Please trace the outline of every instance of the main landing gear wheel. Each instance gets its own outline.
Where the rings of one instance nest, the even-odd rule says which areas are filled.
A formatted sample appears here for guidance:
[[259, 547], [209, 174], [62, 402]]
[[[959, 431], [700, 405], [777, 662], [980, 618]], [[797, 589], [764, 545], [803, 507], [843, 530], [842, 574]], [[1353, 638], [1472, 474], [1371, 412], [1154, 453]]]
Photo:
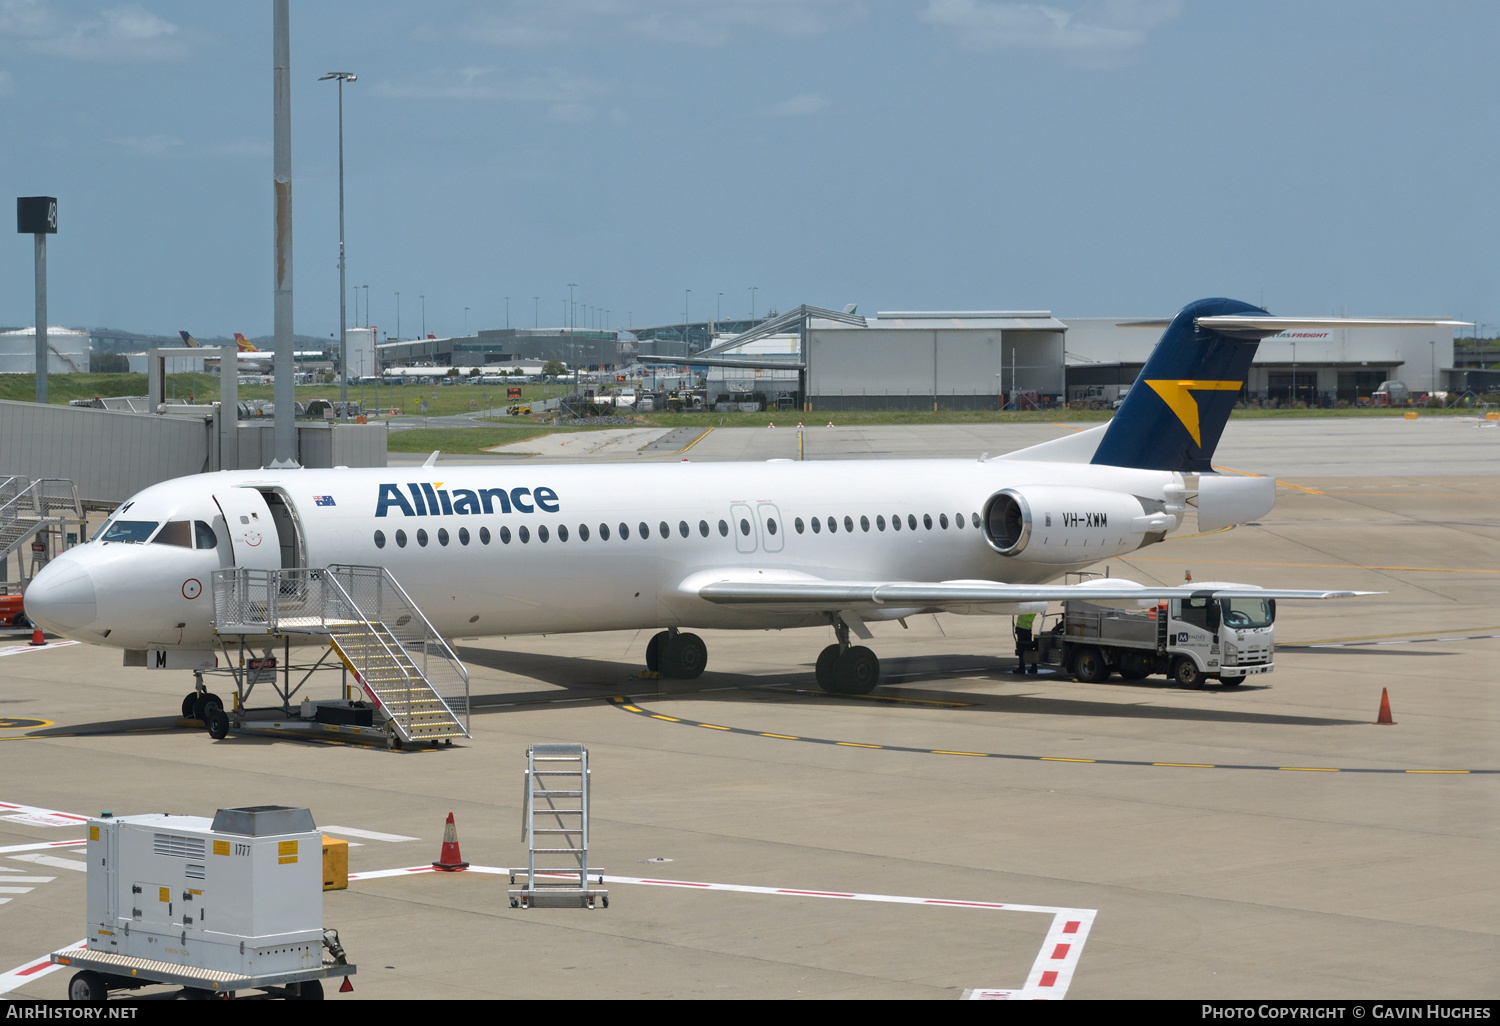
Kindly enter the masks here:
[[871, 649], [861, 646], [855, 646], [845, 650], [838, 658], [835, 676], [839, 692], [844, 694], [855, 695], [869, 694], [879, 684], [880, 672], [878, 659]]
[[1088, 683], [1101, 683], [1108, 679], [1111, 672], [1102, 654], [1096, 648], [1084, 648], [1075, 656], [1073, 668], [1074, 675], [1078, 680]]
[[661, 655], [665, 647], [670, 644], [671, 636], [669, 631], [661, 631], [652, 637], [647, 646], [645, 655], [646, 667], [649, 671], [656, 672], [661, 671]]
[[1184, 656], [1178, 659], [1174, 667], [1173, 677], [1181, 687], [1189, 689], [1202, 689], [1204, 682], [1203, 675], [1192, 658]]
[[840, 652], [839, 645], [831, 644], [821, 651], [817, 659], [815, 667], [815, 674], [817, 682], [824, 691], [831, 694], [838, 694], [839, 690], [836, 675]]
[[706, 645], [699, 636], [689, 633], [679, 633], [674, 637], [670, 637], [660, 656], [662, 674], [672, 679], [689, 680], [699, 678], [706, 668], [707, 654]]
[[223, 701], [218, 696], [208, 692], [195, 694], [195, 702], [193, 717], [206, 723], [208, 707], [213, 706], [223, 710]]
[[227, 736], [230, 726], [229, 718], [222, 708], [216, 705], [210, 705], [205, 714], [205, 723], [209, 736], [216, 740], [222, 740]]
[[107, 999], [107, 989], [103, 977], [95, 972], [86, 970], [76, 973], [69, 982], [68, 991], [68, 999], [76, 1002], [101, 1003]]

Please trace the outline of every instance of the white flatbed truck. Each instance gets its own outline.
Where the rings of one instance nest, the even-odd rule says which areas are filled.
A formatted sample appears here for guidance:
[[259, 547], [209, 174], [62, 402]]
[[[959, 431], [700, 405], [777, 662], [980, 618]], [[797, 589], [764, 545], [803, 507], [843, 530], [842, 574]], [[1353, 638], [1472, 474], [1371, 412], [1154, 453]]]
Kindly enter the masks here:
[[1138, 680], [1163, 673], [1185, 688], [1199, 688], [1215, 677], [1226, 687], [1238, 686], [1246, 677], [1273, 671], [1275, 602], [1271, 599], [1202, 597], [1162, 601], [1147, 609], [1122, 609], [1081, 601], [1068, 601], [1056, 623], [1036, 637], [1037, 663], [1055, 667], [1083, 682], [1101, 683], [1117, 672], [1126, 680]]

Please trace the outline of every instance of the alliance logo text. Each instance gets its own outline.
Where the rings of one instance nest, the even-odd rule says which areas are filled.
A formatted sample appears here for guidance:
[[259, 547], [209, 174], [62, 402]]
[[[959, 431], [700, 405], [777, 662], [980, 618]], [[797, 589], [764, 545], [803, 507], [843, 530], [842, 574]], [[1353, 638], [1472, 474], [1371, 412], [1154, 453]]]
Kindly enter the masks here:
[[484, 488], [443, 490], [442, 482], [430, 483], [412, 483], [405, 485], [410, 499], [397, 484], [380, 484], [375, 517], [386, 517], [389, 510], [396, 510], [405, 516], [468, 515], [518, 512], [523, 513], [541, 512], [556, 513], [560, 510], [557, 492], [547, 487]]

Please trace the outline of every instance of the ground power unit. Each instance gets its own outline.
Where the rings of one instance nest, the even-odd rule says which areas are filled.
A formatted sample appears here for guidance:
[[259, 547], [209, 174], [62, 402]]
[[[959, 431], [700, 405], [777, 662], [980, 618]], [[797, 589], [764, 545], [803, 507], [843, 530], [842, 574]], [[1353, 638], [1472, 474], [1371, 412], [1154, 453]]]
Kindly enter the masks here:
[[158, 814], [93, 818], [88, 823], [87, 933], [85, 950], [71, 954], [67, 964], [101, 973], [106, 988], [161, 982], [220, 992], [253, 987], [286, 985], [351, 972], [337, 949], [337, 964], [324, 960], [322, 838], [308, 809], [264, 806], [219, 810], [214, 818]]

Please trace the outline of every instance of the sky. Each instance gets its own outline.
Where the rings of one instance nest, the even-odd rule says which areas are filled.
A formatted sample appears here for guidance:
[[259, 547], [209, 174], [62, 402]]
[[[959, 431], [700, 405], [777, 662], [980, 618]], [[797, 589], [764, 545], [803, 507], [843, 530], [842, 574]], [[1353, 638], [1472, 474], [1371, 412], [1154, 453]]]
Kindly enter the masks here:
[[[1031, 4], [981, 0], [554, 0], [533, 2], [291, 0], [295, 330], [332, 336], [339, 322], [337, 87], [317, 77], [335, 69], [359, 75], [343, 92], [349, 323], [373, 323], [405, 337], [506, 327], [550, 326], [561, 323], [572, 282], [577, 324], [622, 328], [810, 305], [880, 309], [1047, 309], [1064, 316], [1166, 316], [1200, 296], [1231, 295], [1288, 315], [1445, 316], [1500, 323], [1499, 190], [1500, 91], [1494, 88], [1500, 5], [1471, 2], [1108, 0]], [[272, 3], [0, 1], [0, 194], [58, 196], [60, 232], [49, 241], [49, 320], [68, 325], [209, 336], [269, 334], [272, 324]], [[19, 236], [0, 246], [0, 325], [32, 323], [32, 243]]]

